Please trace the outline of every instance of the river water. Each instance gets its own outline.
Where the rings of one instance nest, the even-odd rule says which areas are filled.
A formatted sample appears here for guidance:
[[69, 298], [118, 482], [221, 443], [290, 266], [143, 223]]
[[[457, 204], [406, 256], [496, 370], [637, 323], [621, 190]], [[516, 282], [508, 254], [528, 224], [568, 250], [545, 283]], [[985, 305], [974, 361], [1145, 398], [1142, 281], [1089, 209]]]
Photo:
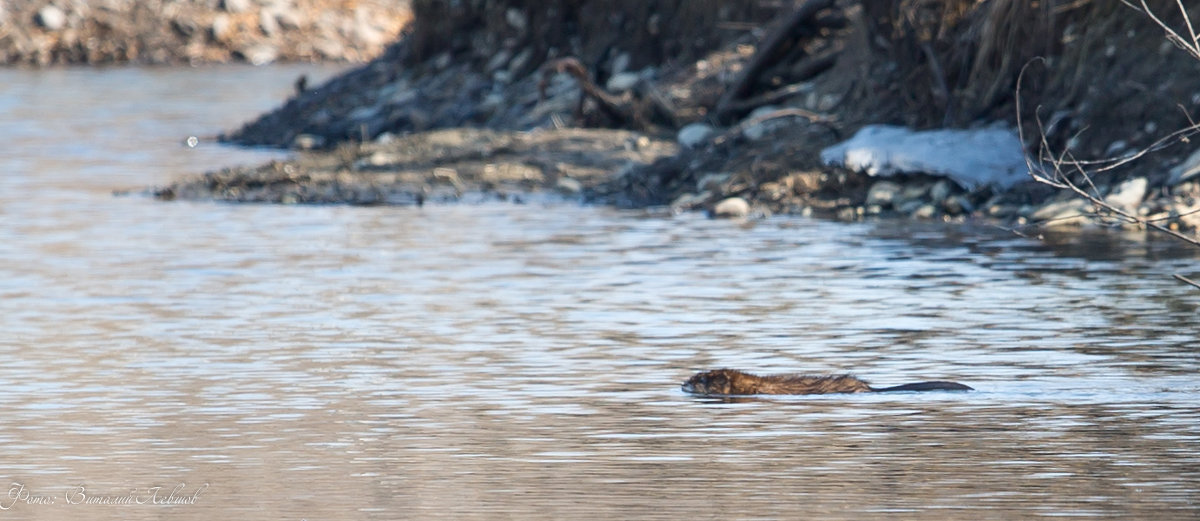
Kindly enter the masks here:
[[[0, 486], [0, 517], [7, 519], [722, 519], [1195, 519], [1200, 517], [1200, 292], [1170, 279], [1172, 272], [1196, 276], [1196, 250], [1141, 235], [1090, 234], [1037, 240], [982, 226], [893, 223], [839, 223], [786, 217], [746, 223], [578, 206], [572, 202], [387, 208], [258, 206], [156, 201], [142, 195], [112, 195], [225, 165], [263, 161], [279, 153], [179, 144], [186, 137], [225, 130], [282, 100], [299, 72], [327, 76], [328, 68], [0, 70]], [[685, 396], [678, 385], [695, 370], [727, 366], [760, 372], [852, 372], [881, 386], [934, 378], [961, 381], [978, 391], [769, 398], [728, 402]]]

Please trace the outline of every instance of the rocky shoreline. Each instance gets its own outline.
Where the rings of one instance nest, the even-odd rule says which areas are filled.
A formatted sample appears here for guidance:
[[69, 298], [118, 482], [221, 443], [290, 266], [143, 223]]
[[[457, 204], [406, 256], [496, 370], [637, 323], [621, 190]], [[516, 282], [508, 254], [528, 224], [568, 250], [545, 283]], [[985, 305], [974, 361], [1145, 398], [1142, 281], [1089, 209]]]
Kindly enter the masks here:
[[258, 65], [280, 61], [338, 61], [361, 62], [378, 56], [411, 20], [411, 11], [405, 2], [366, 0], [354, 2], [319, 0], [110, 0], [102, 3], [73, 0], [10, 0], [0, 4], [0, 65], [45, 66], [53, 65], [150, 64], [182, 64], [246, 62]]
[[[1186, 141], [1158, 142], [1166, 130], [1187, 127], [1188, 117], [1177, 109], [1200, 107], [1200, 78], [1193, 59], [1167, 45], [1146, 17], [1111, 7], [1076, 8], [1055, 30], [1069, 32], [1075, 23], [1106, 21], [1108, 31], [1060, 43], [1057, 56], [1101, 83], [1111, 78], [1112, 90], [1081, 89], [1052, 67], [1035, 78], [1042, 87], [1031, 100], [1056, 104], [1022, 112], [1005, 80], [1016, 87], [1016, 67], [984, 96], [967, 82], [951, 92], [947, 77], [927, 87], [935, 96], [896, 85], [905, 74], [930, 74], [930, 59], [956, 59], [955, 50], [937, 51], [906, 65], [897, 47], [911, 43], [899, 38], [886, 53], [867, 52], [880, 38], [860, 38], [882, 16], [853, 2], [809, 0], [796, 10], [724, 12], [709, 22], [721, 37], [690, 41], [674, 59], [663, 61], [616, 41], [604, 47], [568, 37], [564, 48], [543, 45], [559, 30], [604, 34], [593, 19], [571, 19], [565, 27], [532, 23], [565, 14], [529, 6], [517, 0], [485, 0], [470, 4], [481, 11], [440, 15], [494, 20], [482, 30], [456, 32], [441, 46], [430, 46], [418, 30], [367, 65], [307, 91], [223, 139], [234, 143], [288, 147], [312, 151], [284, 163], [205, 174], [154, 190], [158, 197], [282, 203], [419, 204], [546, 189], [597, 203], [634, 207], [658, 206], [730, 217], [781, 214], [818, 215], [847, 220], [893, 217], [954, 221], [985, 220], [1012, 228], [1092, 225], [1137, 228], [1156, 226], [1191, 232], [1200, 228], [1200, 155]], [[959, 123], [959, 129], [1002, 127], [1024, 131], [1023, 147], [1039, 177], [1006, 184], [964, 182], [920, 167], [882, 178], [869, 168], [832, 165], [821, 154], [866, 126], [881, 121], [934, 129], [971, 110], [987, 115]], [[605, 19], [624, 34], [661, 33], [659, 13], [642, 12], [642, 17]], [[995, 14], [980, 7], [957, 21], [971, 31]], [[1097, 157], [1101, 162], [1061, 162], [1056, 173], [1046, 159]], [[440, 3], [417, 1], [415, 26], [421, 27], [422, 13]], [[1148, 147], [1155, 150], [1136, 161], [1122, 159]], [[1075, 90], [1074, 99], [1059, 100], [1057, 89]], [[422, 144], [460, 140], [463, 148]], [[1021, 15], [1035, 18], [1051, 11], [1034, 10]], [[678, 31], [690, 39], [703, 31]], [[1089, 164], [1113, 165], [1091, 172]], [[1137, 86], [1158, 84], [1151, 92]]]

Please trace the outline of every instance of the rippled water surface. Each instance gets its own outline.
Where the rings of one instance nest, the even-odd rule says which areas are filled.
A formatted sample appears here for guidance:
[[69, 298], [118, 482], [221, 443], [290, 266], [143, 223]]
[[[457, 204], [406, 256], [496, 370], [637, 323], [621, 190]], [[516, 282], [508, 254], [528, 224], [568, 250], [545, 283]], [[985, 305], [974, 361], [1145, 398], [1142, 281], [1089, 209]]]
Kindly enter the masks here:
[[[301, 68], [0, 71], [0, 471], [3, 519], [686, 519], [1012, 519], [1016, 518], [1195, 519], [1200, 515], [1200, 371], [1196, 290], [1171, 280], [1172, 272], [1196, 276], [1196, 251], [1140, 236], [1095, 235], [1039, 241], [984, 227], [875, 223], [845, 224], [783, 217], [749, 224], [581, 207], [573, 203], [387, 208], [249, 206], [157, 201], [110, 192], [163, 183], [178, 175], [278, 155], [208, 146], [183, 149], [181, 139], [228, 129], [281, 100]], [[728, 402], [686, 396], [678, 386], [691, 372], [720, 365], [762, 372], [853, 372], [881, 386], [933, 378], [962, 381], [977, 392], [786, 397]]]

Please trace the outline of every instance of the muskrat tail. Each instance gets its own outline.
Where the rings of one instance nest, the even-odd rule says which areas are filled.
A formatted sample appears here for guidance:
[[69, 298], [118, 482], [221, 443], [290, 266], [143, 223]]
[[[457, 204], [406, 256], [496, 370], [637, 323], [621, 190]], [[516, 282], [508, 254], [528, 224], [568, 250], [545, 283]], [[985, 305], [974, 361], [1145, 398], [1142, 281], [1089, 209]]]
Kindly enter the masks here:
[[882, 388], [871, 388], [875, 392], [903, 392], [907, 391], [911, 392], [922, 391], [970, 391], [975, 390], [968, 386], [954, 382], [946, 381], [931, 381], [925, 382], [914, 383]]

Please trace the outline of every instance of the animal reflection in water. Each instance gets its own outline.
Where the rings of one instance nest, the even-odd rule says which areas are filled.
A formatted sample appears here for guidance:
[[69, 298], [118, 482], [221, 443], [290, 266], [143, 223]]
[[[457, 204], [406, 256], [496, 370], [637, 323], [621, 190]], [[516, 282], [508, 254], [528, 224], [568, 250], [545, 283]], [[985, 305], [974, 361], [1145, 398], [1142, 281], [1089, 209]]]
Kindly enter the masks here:
[[866, 382], [850, 375], [807, 376], [803, 375], [774, 375], [760, 376], [731, 369], [719, 369], [698, 373], [682, 384], [682, 390], [689, 393], [705, 395], [794, 395], [875, 392], [934, 391], [969, 391], [974, 389], [960, 383], [945, 381], [932, 381], [906, 384], [891, 387], [873, 388]]

